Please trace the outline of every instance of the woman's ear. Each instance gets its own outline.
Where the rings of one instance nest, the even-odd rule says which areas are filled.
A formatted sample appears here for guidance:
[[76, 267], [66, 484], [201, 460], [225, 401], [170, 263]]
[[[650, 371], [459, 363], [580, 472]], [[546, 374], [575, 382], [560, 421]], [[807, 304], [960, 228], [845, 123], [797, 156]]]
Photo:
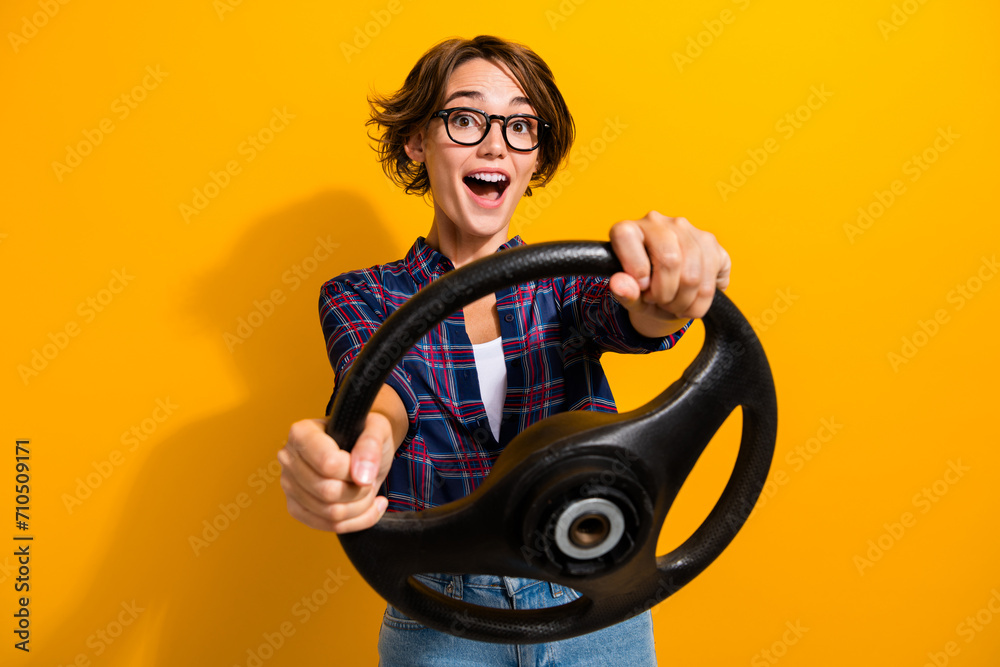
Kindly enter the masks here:
[[411, 161], [418, 163], [424, 163], [425, 158], [423, 143], [424, 136], [422, 130], [413, 134], [409, 137], [404, 145], [404, 150]]

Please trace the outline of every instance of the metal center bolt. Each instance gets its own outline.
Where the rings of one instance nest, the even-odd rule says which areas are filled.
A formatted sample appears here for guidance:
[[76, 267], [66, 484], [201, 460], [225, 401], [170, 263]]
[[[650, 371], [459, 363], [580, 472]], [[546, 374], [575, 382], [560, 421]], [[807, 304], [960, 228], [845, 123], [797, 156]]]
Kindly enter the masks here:
[[616, 504], [603, 498], [588, 498], [573, 502], [567, 506], [557, 520], [555, 530], [555, 538], [557, 546], [565, 555], [582, 560], [597, 558], [611, 551], [617, 544], [624, 532], [625, 523], [623, 514]]
[[591, 547], [604, 541], [610, 531], [610, 523], [605, 515], [599, 514], [587, 514], [579, 517], [574, 520], [569, 530], [570, 540], [577, 546], [585, 548]]

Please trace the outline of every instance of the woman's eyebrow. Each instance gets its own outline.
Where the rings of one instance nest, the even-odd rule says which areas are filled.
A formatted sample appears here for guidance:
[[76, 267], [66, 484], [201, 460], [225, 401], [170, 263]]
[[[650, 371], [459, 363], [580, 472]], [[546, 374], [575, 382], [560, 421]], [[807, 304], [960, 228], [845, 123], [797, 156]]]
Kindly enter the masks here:
[[[484, 100], [484, 96], [481, 92], [472, 90], [461, 90], [453, 93], [444, 101], [446, 105], [458, 98], [465, 97], [480, 101]], [[510, 99], [510, 105], [525, 105], [530, 106], [530, 102], [525, 96], [516, 96]]]

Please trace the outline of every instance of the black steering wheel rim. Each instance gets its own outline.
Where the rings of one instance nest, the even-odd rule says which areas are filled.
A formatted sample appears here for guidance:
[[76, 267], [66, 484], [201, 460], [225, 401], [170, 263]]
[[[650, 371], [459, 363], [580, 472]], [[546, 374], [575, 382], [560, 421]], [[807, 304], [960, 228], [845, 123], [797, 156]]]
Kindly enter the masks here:
[[[392, 605], [429, 627], [483, 642], [528, 643], [565, 639], [624, 621], [662, 601], [700, 573], [726, 548], [746, 520], [766, 480], [776, 439], [777, 409], [773, 382], [764, 352], [750, 325], [725, 295], [718, 291], [704, 320], [706, 335], [702, 350], [677, 381], [643, 407], [620, 416], [589, 412], [563, 413], [541, 421], [518, 435], [498, 458], [489, 477], [475, 492], [460, 500], [430, 510], [386, 514], [372, 529], [340, 535], [342, 547], [364, 578]], [[535, 244], [510, 249], [472, 263], [434, 281], [389, 317], [370, 339], [342, 381], [326, 430], [342, 448], [350, 450], [361, 432], [366, 415], [386, 378], [415, 342], [452, 313], [487, 294], [510, 285], [564, 275], [611, 275], [622, 269], [607, 243], [579, 241]], [[743, 409], [743, 435], [734, 470], [718, 502], [701, 526], [680, 546], [662, 557], [655, 554], [656, 537], [672, 501], [714, 432], [737, 405]], [[629, 466], [608, 485], [598, 485], [604, 496], [625, 509], [628, 545], [594, 563], [565, 555], [548, 540], [554, 511], [581, 501], [585, 481], [599, 479], [619, 452], [629, 452]], [[478, 573], [545, 579], [583, 591], [585, 596], [559, 608], [515, 611], [483, 608], [443, 596], [421, 584], [411, 575], [434, 572]], [[662, 447], [662, 431], [684, 446]]]

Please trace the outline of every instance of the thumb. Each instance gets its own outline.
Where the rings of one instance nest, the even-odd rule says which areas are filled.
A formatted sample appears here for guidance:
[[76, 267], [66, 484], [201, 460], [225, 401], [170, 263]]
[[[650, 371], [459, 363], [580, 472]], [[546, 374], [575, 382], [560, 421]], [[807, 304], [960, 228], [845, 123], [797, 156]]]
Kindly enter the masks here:
[[381, 444], [375, 435], [366, 430], [357, 440], [351, 452], [351, 477], [353, 482], [358, 485], [368, 485], [374, 482], [378, 474], [381, 455]]
[[639, 284], [633, 277], [628, 274], [623, 272], [613, 274], [609, 282], [609, 288], [616, 301], [628, 310], [632, 310], [637, 307], [642, 307], [646, 304], [641, 303], [641, 290]]

